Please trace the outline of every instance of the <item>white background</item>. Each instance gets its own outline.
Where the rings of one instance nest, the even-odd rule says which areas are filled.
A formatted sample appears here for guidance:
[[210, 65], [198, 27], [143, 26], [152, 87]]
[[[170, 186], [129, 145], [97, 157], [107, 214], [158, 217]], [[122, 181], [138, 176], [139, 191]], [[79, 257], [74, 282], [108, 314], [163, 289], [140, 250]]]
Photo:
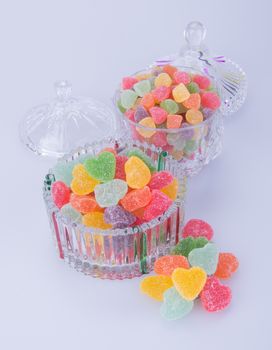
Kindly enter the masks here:
[[[271, 209], [271, 145], [272, 116], [271, 111], [271, 1], [182, 1], [145, 1], [23, 0], [0, 0], [0, 42], [1, 158], [0, 207], [1, 211], [0, 240], [0, 349], [7, 349], [150, 349], [271, 349], [271, 252], [272, 248]], [[240, 64], [248, 74], [249, 92], [246, 103], [240, 111], [225, 122], [224, 150], [221, 156], [189, 182], [187, 202], [187, 218], [203, 218], [214, 226], [215, 240], [222, 251], [232, 251], [240, 258], [240, 271], [227, 283], [233, 290], [233, 302], [226, 311], [216, 314], [208, 314], [198, 305], [188, 317], [176, 322], [167, 322], [159, 317], [159, 304], [138, 293], [140, 279], [113, 282], [94, 279], [77, 273], [58, 260], [51, 238], [41, 192], [43, 178], [51, 162], [34, 156], [23, 148], [18, 139], [18, 122], [28, 108], [53, 95], [52, 83], [60, 78], [72, 81], [75, 94], [90, 95], [108, 103], [121, 77], [144, 67], [157, 57], [177, 51], [181, 45], [184, 26], [191, 20], [201, 20], [207, 27], [207, 44], [216, 54], [224, 54]]]

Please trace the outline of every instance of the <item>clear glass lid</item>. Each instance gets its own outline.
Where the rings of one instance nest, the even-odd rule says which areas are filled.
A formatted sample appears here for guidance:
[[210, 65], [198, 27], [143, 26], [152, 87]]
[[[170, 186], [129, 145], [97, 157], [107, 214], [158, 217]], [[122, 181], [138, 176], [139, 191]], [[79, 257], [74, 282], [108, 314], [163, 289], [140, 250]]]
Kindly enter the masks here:
[[240, 66], [225, 56], [211, 55], [204, 43], [206, 33], [206, 29], [201, 22], [194, 21], [188, 24], [184, 31], [184, 36], [186, 43], [181, 49], [178, 54], [172, 54], [158, 59], [152, 64], [160, 66], [168, 64], [191, 67], [202, 71], [207, 75], [216, 80], [222, 102], [220, 109], [224, 116], [232, 114], [240, 108], [244, 102], [247, 94], [247, 80], [246, 75]]
[[66, 81], [55, 82], [56, 96], [52, 101], [33, 107], [21, 122], [19, 131], [22, 142], [32, 151], [39, 155], [56, 157], [60, 157], [70, 152], [71, 150], [83, 145], [109, 136], [113, 136], [118, 129], [117, 124], [117, 120], [113, 111], [104, 104], [88, 97], [73, 97], [71, 85]]

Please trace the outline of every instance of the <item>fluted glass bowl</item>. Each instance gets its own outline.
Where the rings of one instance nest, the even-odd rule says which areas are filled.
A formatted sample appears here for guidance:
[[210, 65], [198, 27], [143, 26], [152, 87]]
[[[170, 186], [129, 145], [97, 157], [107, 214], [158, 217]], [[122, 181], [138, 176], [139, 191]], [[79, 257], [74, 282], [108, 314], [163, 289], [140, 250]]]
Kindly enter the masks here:
[[154, 261], [160, 256], [167, 254], [174, 245], [179, 241], [184, 214], [185, 179], [180, 173], [178, 162], [169, 157], [166, 152], [154, 146], [127, 139], [109, 139], [90, 144], [78, 149], [59, 161], [66, 162], [75, 162], [88, 155], [95, 155], [104, 148], [109, 147], [115, 148], [117, 153], [121, 154], [127, 150], [135, 147], [139, 148], [151, 157], [154, 161], [158, 170], [169, 170], [175, 176], [179, 178], [179, 189], [177, 199], [165, 213], [149, 222], [136, 226], [123, 229], [113, 229], [103, 230], [91, 228], [68, 220], [54, 204], [51, 194], [51, 186], [55, 179], [52, 169], [46, 176], [44, 183], [43, 194], [53, 237], [60, 258], [67, 262], [70, 266], [87, 275], [107, 279], [117, 279], [132, 278], [150, 272], [153, 268]]
[[[191, 176], [196, 174], [206, 165], [212, 160], [216, 158], [221, 153], [222, 147], [223, 125], [222, 115], [219, 110], [212, 113], [207, 111], [206, 118], [203, 122], [193, 126], [189, 125], [179, 128], [174, 129], [160, 128], [152, 128], [143, 126], [131, 120], [121, 112], [118, 106], [118, 102], [120, 98], [121, 89], [118, 89], [113, 98], [114, 105], [117, 112], [124, 124], [124, 131], [126, 128], [126, 133], [130, 134], [133, 140], [137, 140], [143, 142], [159, 147], [168, 152], [171, 157], [179, 162], [179, 166], [185, 176]], [[178, 68], [188, 73], [206, 75], [193, 67], [176, 66]], [[154, 132], [154, 135], [148, 138], [141, 135], [137, 130]], [[151, 73], [149, 68], [140, 72], [135, 73], [132, 76]], [[212, 79], [212, 83], [217, 91], [217, 82]]]

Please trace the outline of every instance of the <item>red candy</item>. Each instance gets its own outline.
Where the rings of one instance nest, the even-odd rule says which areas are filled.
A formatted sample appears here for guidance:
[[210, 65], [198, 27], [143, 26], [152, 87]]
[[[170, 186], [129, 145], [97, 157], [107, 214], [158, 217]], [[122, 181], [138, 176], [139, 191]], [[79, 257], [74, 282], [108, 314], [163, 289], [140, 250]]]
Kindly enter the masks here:
[[165, 132], [157, 132], [151, 137], [151, 141], [153, 145], [154, 144], [157, 147], [162, 147], [166, 146], [168, 142], [167, 140], [167, 136]]
[[136, 78], [132, 77], [124, 77], [122, 80], [122, 88], [125, 89], [131, 89], [135, 83], [139, 82], [138, 81]]
[[127, 116], [128, 119], [134, 122], [135, 122], [134, 115], [135, 115], [135, 111], [132, 109], [127, 110], [124, 114]]
[[177, 268], [181, 267], [187, 269], [190, 267], [188, 261], [186, 257], [179, 255], [175, 255], [173, 256], [165, 256], [161, 257], [155, 261], [154, 268], [154, 272], [160, 275], [167, 275], [171, 276], [172, 272]]
[[59, 209], [64, 205], [68, 203], [70, 199], [70, 188], [66, 186], [66, 184], [61, 181], [57, 181], [53, 183], [52, 188], [52, 197], [55, 204]]
[[202, 89], [206, 90], [207, 89], [210, 87], [211, 83], [208, 77], [200, 75], [196, 75], [193, 77], [193, 81], [198, 84], [199, 88]]
[[162, 86], [160, 86], [153, 90], [152, 94], [156, 102], [159, 103], [168, 98], [170, 97], [171, 91], [170, 87]]
[[229, 287], [222, 285], [218, 279], [216, 277], [212, 276], [213, 277], [208, 277], [208, 278], [204, 287], [200, 295], [201, 302], [203, 307], [209, 312], [214, 312], [219, 311], [224, 309], [230, 304], [232, 295], [231, 290]]
[[125, 156], [121, 156], [119, 155], [117, 156], [116, 157], [116, 167], [115, 178], [117, 179], [126, 180], [126, 176], [124, 166], [126, 162], [128, 159], [129, 158]]
[[237, 258], [231, 253], [219, 253], [219, 256], [217, 268], [216, 272], [213, 274], [217, 277], [222, 279], [226, 279], [230, 277], [237, 270], [239, 266], [239, 262]]
[[206, 222], [202, 220], [198, 219], [190, 219], [184, 227], [182, 233], [182, 237], [185, 238], [189, 236], [196, 238], [201, 236], [206, 238], [209, 240], [211, 240], [213, 236], [213, 230], [211, 226]]
[[201, 101], [203, 109], [204, 108], [208, 108], [212, 110], [215, 110], [220, 107], [221, 102], [219, 97], [216, 93], [212, 92], [204, 92], [201, 97]]
[[185, 72], [179, 71], [178, 71], [174, 73], [174, 80], [176, 84], [182, 83], [186, 85], [190, 83], [191, 79], [189, 74]]
[[92, 195], [83, 195], [83, 196], [72, 193], [70, 199], [70, 203], [73, 208], [78, 211], [84, 214], [91, 212], [97, 209], [98, 207], [98, 205], [95, 199]]
[[173, 180], [174, 179], [171, 173], [167, 171], [159, 171], [161, 172], [154, 173], [152, 176], [150, 181], [148, 185], [149, 186], [151, 190], [159, 190], [169, 185]]
[[152, 197], [151, 201], [145, 208], [144, 214], [143, 216], [143, 220], [148, 221], [153, 219], [161, 215], [170, 207], [173, 202], [165, 194], [158, 190], [152, 190]]
[[177, 73], [177, 68], [171, 65], [166, 65], [164, 66], [163, 67], [163, 72], [167, 73], [171, 78], [173, 78], [175, 73], [176, 71]]
[[156, 125], [157, 124], [161, 124], [166, 121], [167, 116], [167, 112], [163, 109], [159, 107], [153, 107], [149, 110], [152, 118]]

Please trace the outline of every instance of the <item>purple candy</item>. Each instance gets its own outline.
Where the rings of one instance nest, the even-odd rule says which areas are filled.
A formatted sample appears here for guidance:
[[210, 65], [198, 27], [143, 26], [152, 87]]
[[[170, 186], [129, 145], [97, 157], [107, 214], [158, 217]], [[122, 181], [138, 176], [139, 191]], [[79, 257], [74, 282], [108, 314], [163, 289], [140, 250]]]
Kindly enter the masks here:
[[135, 112], [134, 118], [137, 123], [141, 121], [143, 119], [149, 116], [148, 112], [146, 110], [143, 106], [139, 105], [138, 107], [137, 105], [137, 108]]
[[187, 125], [188, 127], [190, 126], [192, 126], [187, 123], [183, 123], [182, 125], [181, 132], [182, 138], [186, 140], [190, 140], [194, 135], [194, 131], [193, 128], [190, 128], [186, 130]]
[[104, 219], [106, 223], [113, 225], [114, 228], [125, 228], [131, 225], [136, 221], [136, 217], [132, 214], [125, 210], [121, 207], [121, 206], [117, 205], [116, 206], [112, 206], [105, 209], [104, 215]]

